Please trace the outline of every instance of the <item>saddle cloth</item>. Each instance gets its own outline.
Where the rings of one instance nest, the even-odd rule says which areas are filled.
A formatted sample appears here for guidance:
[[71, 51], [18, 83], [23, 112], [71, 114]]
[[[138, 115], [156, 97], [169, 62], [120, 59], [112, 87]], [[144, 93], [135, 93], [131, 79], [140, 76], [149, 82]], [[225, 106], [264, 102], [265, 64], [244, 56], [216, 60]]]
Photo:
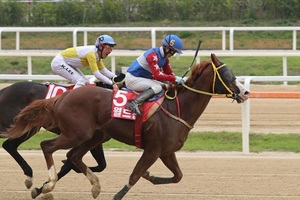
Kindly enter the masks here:
[[[130, 120], [136, 120], [137, 116], [134, 112], [125, 108], [125, 104], [126, 105], [128, 101], [133, 99], [138, 95], [137, 93], [126, 90], [116, 90], [115, 88], [114, 92], [112, 104], [111, 117], [114, 118], [118, 118]], [[144, 102], [141, 106], [140, 104], [140, 110], [142, 110], [142, 122], [144, 122], [156, 111], [159, 106], [159, 104], [163, 101], [164, 97], [164, 96], [162, 92], [161, 94]]]
[[[45, 99], [48, 99], [59, 95], [69, 90], [72, 90], [73, 89], [75, 85], [74, 84], [70, 85], [64, 85], [53, 83], [47, 83], [44, 85], [48, 86], [48, 90], [47, 90]], [[88, 84], [91, 86], [96, 86], [96, 84]]]

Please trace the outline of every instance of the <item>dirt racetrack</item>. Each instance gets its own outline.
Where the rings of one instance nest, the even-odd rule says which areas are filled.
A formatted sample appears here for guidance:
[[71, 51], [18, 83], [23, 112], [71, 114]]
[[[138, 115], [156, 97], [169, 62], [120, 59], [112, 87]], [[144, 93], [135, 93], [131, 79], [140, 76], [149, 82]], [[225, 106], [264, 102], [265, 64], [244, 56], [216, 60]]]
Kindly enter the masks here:
[[[153, 185], [144, 179], [140, 179], [138, 183], [134, 186], [124, 198], [124, 200], [194, 200], [288, 200], [300, 200], [300, 155], [289, 153], [268, 153], [244, 155], [240, 153], [222, 153], [200, 152], [189, 153], [183, 152], [177, 152], [178, 161], [184, 174], [182, 181], [176, 184], [162, 185]], [[120, 190], [127, 182], [130, 173], [142, 152], [116, 152], [106, 151], [106, 156], [108, 165], [104, 172], [96, 174], [100, 178], [101, 192], [97, 199], [111, 200], [116, 192]], [[21, 170], [7, 153], [0, 149], [1, 158], [0, 169], [1, 180], [0, 195], [0, 200], [31, 200], [30, 191], [25, 188], [24, 182], [25, 178]], [[88, 200], [93, 199], [90, 192], [91, 186], [88, 180], [81, 174], [77, 174], [73, 171], [57, 183], [55, 189], [50, 194], [42, 195], [36, 199], [40, 200]], [[34, 187], [40, 187], [43, 182], [47, 180], [47, 172], [43, 156], [41, 151], [22, 151], [22, 153], [32, 166], [35, 174]], [[150, 169], [150, 172], [155, 175], [164, 176], [171, 176], [171, 174], [163, 165], [159, 159]], [[61, 165], [60, 160], [65, 158], [65, 151], [60, 151], [54, 154], [57, 169]], [[89, 154], [84, 157], [85, 162], [91, 166], [94, 162]]]

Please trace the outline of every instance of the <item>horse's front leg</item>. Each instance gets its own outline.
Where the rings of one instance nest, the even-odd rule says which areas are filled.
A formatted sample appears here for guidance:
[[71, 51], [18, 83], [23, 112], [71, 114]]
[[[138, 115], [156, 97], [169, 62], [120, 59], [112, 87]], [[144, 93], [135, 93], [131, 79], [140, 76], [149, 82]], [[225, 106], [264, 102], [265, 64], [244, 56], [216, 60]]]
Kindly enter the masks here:
[[129, 178], [129, 182], [115, 195], [113, 199], [116, 200], [121, 200], [136, 183], [145, 173], [149, 167], [151, 167], [153, 163], [157, 160], [159, 156], [159, 152], [148, 151], [144, 150], [143, 154], [137, 163], [134, 169]]
[[177, 183], [182, 179], [182, 175], [183, 176], [178, 164], [175, 153], [172, 153], [172, 154], [160, 158], [165, 165], [174, 175], [173, 177], [157, 177], [150, 175], [150, 173], [149, 171], [145, 172], [146, 173], [142, 176], [147, 180], [148, 180], [154, 184], [162, 184]]

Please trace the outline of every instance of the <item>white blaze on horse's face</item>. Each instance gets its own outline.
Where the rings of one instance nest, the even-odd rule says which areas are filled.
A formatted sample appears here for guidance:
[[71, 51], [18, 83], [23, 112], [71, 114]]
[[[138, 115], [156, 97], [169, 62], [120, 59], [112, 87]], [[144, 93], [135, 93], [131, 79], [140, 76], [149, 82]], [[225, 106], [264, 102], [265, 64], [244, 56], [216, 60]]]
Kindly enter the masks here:
[[240, 91], [241, 92], [237, 95], [243, 100], [241, 101], [245, 101], [249, 98], [250, 94], [250, 91], [242, 84], [237, 80], [235, 80], [237, 88], [238, 87]]

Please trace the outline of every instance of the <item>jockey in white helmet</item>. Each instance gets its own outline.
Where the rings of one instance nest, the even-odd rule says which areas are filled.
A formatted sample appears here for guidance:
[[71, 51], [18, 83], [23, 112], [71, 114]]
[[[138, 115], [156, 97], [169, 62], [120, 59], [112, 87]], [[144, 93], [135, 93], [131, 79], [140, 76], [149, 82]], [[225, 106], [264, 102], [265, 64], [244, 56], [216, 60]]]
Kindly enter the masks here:
[[75, 84], [74, 89], [85, 85], [90, 83], [89, 79], [80, 71], [80, 68], [85, 67], [90, 67], [93, 74], [96, 78], [102, 82], [110, 85], [114, 84], [112, 80], [116, 75], [107, 69], [104, 64], [102, 60], [106, 58], [112, 51], [116, 44], [111, 36], [107, 35], [100, 35], [96, 40], [95, 45], [86, 46], [82, 46], [69, 48], [58, 53], [52, 61], [51, 63], [51, 67], [55, 74], [59, 75], [69, 80]]

